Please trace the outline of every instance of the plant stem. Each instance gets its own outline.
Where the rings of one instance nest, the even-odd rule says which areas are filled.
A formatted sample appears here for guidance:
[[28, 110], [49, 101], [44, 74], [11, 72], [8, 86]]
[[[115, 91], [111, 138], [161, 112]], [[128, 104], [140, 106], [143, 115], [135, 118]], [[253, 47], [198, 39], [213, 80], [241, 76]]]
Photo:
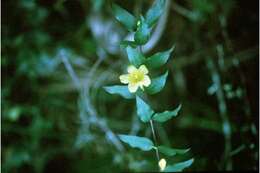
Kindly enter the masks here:
[[230, 157], [231, 149], [232, 151], [231, 134], [232, 136], [231, 126], [228, 117], [227, 112], [227, 108], [224, 94], [222, 88], [220, 75], [217, 70], [212, 59], [210, 57], [208, 60], [208, 65], [210, 72], [211, 70], [212, 79], [213, 83], [217, 85], [218, 89], [216, 92], [216, 96], [219, 104], [219, 108], [220, 116], [222, 120], [222, 129], [225, 141], [225, 146], [223, 159], [223, 163], [222, 163], [225, 168], [226, 171], [228, 171], [232, 170], [232, 158]]
[[[153, 136], [155, 146], [157, 147], [157, 141], [154, 129], [153, 122], [154, 121], [150, 120], [150, 124]], [[159, 153], [157, 148], [155, 150], [156, 152], [156, 156], [159, 163], [160, 158]]]
[[[155, 146], [156, 148], [155, 147], [156, 155], [158, 161], [159, 163], [160, 158], [157, 146], [157, 141], [155, 132], [152, 118], [150, 121], [150, 124], [151, 128], [154, 141]], [[142, 46], [137, 47], [139, 48], [140, 53], [142, 53], [143, 55]]]

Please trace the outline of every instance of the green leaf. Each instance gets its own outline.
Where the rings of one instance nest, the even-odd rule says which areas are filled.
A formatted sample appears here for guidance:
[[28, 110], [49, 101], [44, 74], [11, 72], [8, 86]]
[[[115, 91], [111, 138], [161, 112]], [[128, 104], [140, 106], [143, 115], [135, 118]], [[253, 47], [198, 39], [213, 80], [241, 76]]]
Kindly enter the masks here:
[[139, 67], [145, 60], [144, 56], [136, 49], [138, 48], [133, 48], [129, 46], [126, 49], [127, 55], [130, 62], [132, 64], [137, 67]]
[[130, 31], [134, 31], [136, 27], [136, 18], [131, 14], [127, 11], [119, 6], [115, 4], [112, 4], [112, 10], [114, 15], [118, 21], [122, 24]]
[[147, 11], [146, 16], [146, 20], [150, 28], [151, 27], [156, 23], [156, 22], [159, 18], [162, 13], [163, 13], [165, 4], [165, 0], [156, 0], [150, 9]]
[[127, 99], [131, 99], [135, 97], [134, 96], [133, 94], [129, 92], [128, 87], [125, 85], [116, 85], [112, 86], [109, 86], [103, 87], [108, 93], [112, 94], [116, 94], [120, 95], [125, 98]]
[[153, 117], [151, 118], [154, 120], [158, 122], [164, 122], [172, 118], [172, 117], [176, 117], [182, 106], [181, 103], [177, 108], [172, 111], [165, 111], [161, 113], [155, 113]]
[[192, 159], [182, 162], [176, 163], [178, 164], [170, 165], [166, 166], [165, 170], [162, 172], [179, 172], [188, 167], [191, 166], [194, 160], [193, 157]]
[[137, 23], [137, 29], [134, 36], [134, 39], [137, 44], [142, 45], [146, 43], [147, 43], [148, 39], [149, 41], [150, 34], [150, 30], [148, 25], [143, 17], [141, 16], [138, 22]]
[[168, 156], [173, 156], [177, 154], [183, 154], [189, 151], [191, 149], [177, 149], [171, 148], [164, 146], [158, 146], [157, 149], [158, 147], [158, 151]]
[[132, 147], [134, 148], [138, 148], [144, 151], [148, 151], [152, 149], [154, 146], [153, 142], [149, 139], [144, 137], [133, 136], [129, 135], [118, 135], [120, 139], [124, 142], [128, 144]]
[[146, 67], [153, 68], [157, 68], [165, 64], [169, 58], [171, 53], [174, 49], [174, 45], [172, 48], [168, 50], [163, 52], [159, 52], [153, 55], [147, 59], [145, 63], [148, 66]]
[[137, 44], [133, 41], [125, 40], [120, 43], [120, 47], [125, 49], [126, 48], [129, 46], [133, 47], [131, 48], [136, 48], [137, 46]]
[[140, 97], [136, 96], [136, 102], [137, 110], [137, 114], [141, 120], [141, 121], [145, 122], [149, 122], [154, 112], [147, 103], [144, 102]]
[[168, 74], [168, 70], [167, 72], [160, 76], [156, 78], [152, 79], [152, 81], [150, 85], [146, 88], [146, 91], [150, 94], [155, 94], [159, 92], [163, 89], [164, 85], [165, 85]]

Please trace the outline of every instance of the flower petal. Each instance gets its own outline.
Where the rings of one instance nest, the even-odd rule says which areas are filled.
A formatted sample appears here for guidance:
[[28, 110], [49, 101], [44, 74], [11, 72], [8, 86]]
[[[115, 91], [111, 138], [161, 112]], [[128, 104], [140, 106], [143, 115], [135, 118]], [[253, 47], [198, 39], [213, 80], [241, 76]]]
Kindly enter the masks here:
[[148, 75], [145, 75], [143, 80], [142, 83], [145, 87], [148, 87], [151, 83], [151, 81]]
[[119, 78], [121, 83], [125, 84], [129, 83], [129, 78], [128, 74], [123, 74], [125, 75], [120, 75]]
[[129, 67], [128, 65], [127, 72], [130, 73], [131, 73], [137, 70], [137, 68], [135, 66], [131, 65]]
[[139, 72], [140, 71], [144, 74], [148, 74], [149, 71], [148, 70], [145, 65], [141, 65], [139, 68]]
[[143, 90], [144, 90], [143, 83], [141, 82], [139, 82], [138, 86]]
[[138, 84], [133, 84], [129, 83], [128, 86], [129, 91], [132, 93], [136, 92], [138, 88]]

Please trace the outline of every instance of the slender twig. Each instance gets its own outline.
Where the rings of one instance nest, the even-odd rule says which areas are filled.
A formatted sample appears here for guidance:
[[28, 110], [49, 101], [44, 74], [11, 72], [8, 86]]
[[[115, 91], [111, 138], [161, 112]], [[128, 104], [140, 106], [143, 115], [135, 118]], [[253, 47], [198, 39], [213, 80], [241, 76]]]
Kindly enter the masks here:
[[220, 116], [222, 120], [222, 129], [225, 141], [224, 157], [223, 161], [226, 170], [232, 170], [232, 161], [230, 157], [230, 153], [232, 149], [231, 146], [232, 146], [231, 141], [231, 126], [228, 117], [227, 112], [227, 108], [225, 99], [224, 94], [222, 88], [220, 76], [218, 72], [212, 59], [210, 58], [208, 58], [208, 65], [210, 72], [211, 70], [212, 81], [217, 85], [218, 89], [216, 93], [216, 95], [219, 105], [218, 104], [219, 108]]
[[60, 58], [61, 58], [68, 73], [73, 81], [73, 84], [77, 87], [75, 88], [80, 89], [81, 85], [80, 81], [72, 67], [72, 66], [68, 60], [67, 56], [65, 54], [65, 50], [61, 50], [59, 53]]
[[237, 154], [243, 150], [246, 149], [246, 145], [244, 144], [243, 144], [231, 152], [230, 153], [230, 157], [231, 157]]
[[96, 110], [95, 111], [94, 107], [90, 101], [89, 88], [90, 90], [90, 79], [92, 79], [93, 75], [102, 61], [105, 59], [99, 56], [99, 58], [94, 65], [90, 71], [87, 76], [87, 78], [84, 83], [82, 94], [83, 94], [83, 101], [85, 104], [86, 111], [91, 115], [92, 115], [92, 118], [97, 125], [105, 132], [107, 139], [113, 143], [117, 148], [119, 151], [123, 151], [124, 149], [123, 145], [121, 143], [116, 136], [108, 126], [107, 123], [103, 120], [98, 118]]
[[[226, 46], [226, 47], [230, 52], [235, 53], [233, 46], [229, 37], [229, 35], [227, 29], [227, 20], [225, 14], [224, 16], [224, 12], [221, 12], [223, 13], [219, 15], [219, 22], [222, 29], [222, 32], [221, 32], [225, 42]], [[251, 120], [251, 124], [254, 129], [255, 127], [255, 123], [254, 125], [251, 115], [250, 117], [251, 113], [249, 98], [247, 90], [245, 88], [244, 91], [244, 100], [245, 104], [244, 109], [245, 107], [245, 113], [247, 117]], [[237, 63], [233, 63], [237, 69], [237, 71], [241, 79], [242, 85], [246, 88], [246, 78], [244, 73], [242, 72], [240, 64], [238, 60]], [[257, 133], [254, 133], [253, 129], [252, 131], [251, 131], [253, 135], [257, 135]], [[257, 47], [257, 53], [259, 52]]]
[[[179, 57], [174, 60], [173, 68], [177, 68], [179, 69], [184, 68], [188, 66], [197, 64], [206, 59], [207, 59], [207, 56], [204, 56], [205, 53], [213, 51], [215, 49], [215, 45], [214, 47], [211, 47], [208, 49], [200, 51], [198, 51], [193, 55], [187, 55]], [[251, 59], [258, 55], [258, 47], [254, 47], [244, 50], [241, 51], [231, 56], [226, 57], [225, 60], [225, 66], [226, 70], [230, 68], [235, 66], [234, 61], [236, 61], [239, 63], [243, 63], [243, 62]], [[188, 58], [190, 58], [189, 62], [185, 60]]]
[[96, 69], [103, 59], [98, 59], [94, 66], [95, 67], [90, 70], [90, 72], [87, 76], [88, 79], [84, 81], [84, 87], [82, 87], [82, 86], [79, 81], [80, 81], [78, 77], [73, 69], [72, 65], [69, 63], [68, 58], [63, 50], [62, 50], [59, 55], [64, 63], [65, 67], [73, 81], [74, 85], [76, 86], [80, 93], [80, 98], [83, 103], [84, 111], [85, 109], [84, 113], [88, 113], [90, 115], [90, 119], [86, 119], [85, 116], [80, 115], [80, 117], [82, 121], [82, 123], [93, 123], [97, 125], [106, 135], [107, 139], [112, 142], [119, 151], [123, 151], [124, 149], [123, 145], [121, 143], [113, 132], [108, 126], [106, 122], [98, 117], [96, 112], [94, 108], [89, 99], [89, 82], [87, 82], [92, 76]]
[[173, 1], [171, 8], [178, 13], [184, 17], [185, 17], [191, 20], [195, 20], [196, 19], [196, 15], [190, 10], [185, 8], [174, 2]]
[[[156, 135], [154, 129], [153, 120], [150, 120], [150, 124], [153, 136], [155, 147], [157, 147], [157, 140]], [[159, 163], [160, 158], [159, 153], [157, 148], [155, 150], [156, 152], [156, 156]]]

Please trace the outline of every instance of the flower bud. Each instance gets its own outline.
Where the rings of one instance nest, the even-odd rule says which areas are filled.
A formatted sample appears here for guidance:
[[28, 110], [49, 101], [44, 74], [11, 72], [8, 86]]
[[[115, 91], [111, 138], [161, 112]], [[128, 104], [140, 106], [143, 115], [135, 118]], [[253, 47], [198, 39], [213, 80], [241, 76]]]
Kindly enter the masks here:
[[165, 169], [166, 165], [166, 161], [163, 157], [158, 163], [159, 167], [160, 167], [160, 171], [163, 171]]

